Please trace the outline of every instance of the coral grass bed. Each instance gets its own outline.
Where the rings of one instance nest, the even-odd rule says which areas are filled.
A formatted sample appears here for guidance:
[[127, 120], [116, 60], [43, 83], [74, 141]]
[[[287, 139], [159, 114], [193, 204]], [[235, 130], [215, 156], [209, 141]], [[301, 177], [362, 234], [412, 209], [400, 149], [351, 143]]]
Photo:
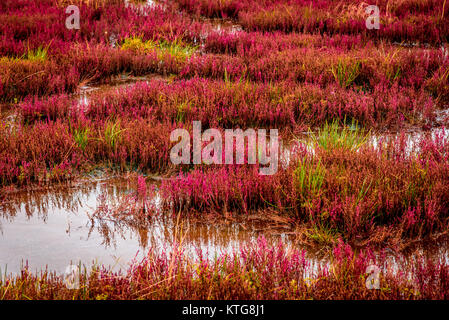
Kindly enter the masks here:
[[[157, 190], [161, 198], [162, 214], [229, 219], [267, 213], [288, 225], [302, 243], [329, 250], [328, 263], [316, 269], [300, 250], [280, 244], [271, 247], [262, 239], [233, 253], [210, 259], [189, 257], [181, 246], [169, 252], [148, 251], [148, 257], [120, 275], [100, 266], [82, 273], [80, 289], [69, 290], [60, 278], [50, 271], [37, 274], [24, 269], [18, 277], [0, 279], [0, 299], [435, 299], [448, 298], [448, 263], [426, 259], [403, 261], [401, 267], [384, 268], [379, 290], [366, 289], [367, 267], [372, 264], [386, 265], [388, 258], [373, 253], [368, 246], [404, 248], [417, 242], [440, 243], [449, 230], [449, 142], [446, 128], [449, 122], [449, 71], [448, 36], [449, 2], [433, 0], [374, 1], [248, 0], [165, 0], [152, 3], [114, 0], [75, 1], [83, 21], [77, 31], [65, 28], [67, 0], [4, 0], [0, 6], [0, 202], [7, 198], [12, 190], [29, 190], [72, 181], [98, 170], [137, 176], [136, 197], [126, 197], [113, 218], [139, 223], [155, 214], [153, 208], [144, 206], [157, 189], [148, 187], [151, 173], [164, 176]], [[268, 176], [259, 175], [260, 163], [226, 165], [186, 164], [177, 166], [170, 161], [171, 133], [176, 129], [192, 130], [193, 121], [201, 121], [203, 129], [278, 129], [282, 139], [281, 160], [275, 174]], [[380, 29], [366, 29], [366, 5], [377, 4], [380, 10]], [[116, 86], [117, 78], [138, 79], [128, 85]]]

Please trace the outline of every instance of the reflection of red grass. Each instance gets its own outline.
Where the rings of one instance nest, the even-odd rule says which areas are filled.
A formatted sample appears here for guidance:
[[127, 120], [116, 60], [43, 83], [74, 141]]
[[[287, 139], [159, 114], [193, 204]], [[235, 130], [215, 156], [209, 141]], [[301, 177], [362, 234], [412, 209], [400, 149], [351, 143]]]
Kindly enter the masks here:
[[97, 200], [98, 204], [97, 208], [90, 218], [97, 221], [102, 222], [102, 220], [110, 221], [120, 223], [127, 223], [131, 225], [139, 225], [144, 226], [147, 219], [158, 214], [158, 210], [152, 201], [155, 196], [155, 186], [151, 185], [148, 189], [144, 176], [138, 175], [137, 178], [132, 177], [133, 182], [136, 186], [134, 191], [128, 194], [120, 196], [117, 200], [109, 204], [107, 192], [100, 194]]
[[[24, 269], [19, 276], [0, 284], [0, 293], [4, 299], [172, 299], [207, 300], [297, 299], [447, 299], [449, 290], [449, 267], [445, 261], [436, 262], [420, 257], [413, 261], [398, 260], [394, 266], [382, 255], [376, 259], [370, 250], [363, 250], [356, 255], [350, 247], [341, 242], [336, 246], [331, 257], [331, 263], [320, 266], [308, 259], [304, 251], [287, 247], [281, 242], [270, 246], [264, 238], [260, 237], [256, 242], [247, 244], [231, 253], [224, 253], [212, 259], [198, 248], [196, 259], [185, 253], [177, 241], [172, 250], [158, 252], [154, 249], [150, 249], [146, 258], [133, 264], [126, 273], [115, 273], [102, 266], [94, 267], [89, 274], [82, 272], [80, 276], [80, 289], [68, 289], [61, 278], [49, 272], [44, 272], [39, 276]], [[379, 266], [379, 290], [367, 288], [366, 282], [371, 274], [366, 273], [369, 265]], [[391, 267], [398, 267], [401, 272], [395, 272]]]

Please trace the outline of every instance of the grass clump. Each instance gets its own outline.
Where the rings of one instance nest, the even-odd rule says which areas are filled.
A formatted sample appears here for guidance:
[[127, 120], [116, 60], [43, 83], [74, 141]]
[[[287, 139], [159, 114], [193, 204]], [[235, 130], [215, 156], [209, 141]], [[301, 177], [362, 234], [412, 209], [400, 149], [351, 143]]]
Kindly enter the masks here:
[[335, 119], [330, 125], [327, 121], [323, 127], [319, 129], [317, 133], [311, 133], [312, 140], [315, 146], [327, 151], [338, 149], [344, 149], [350, 151], [355, 151], [367, 142], [368, 134], [364, 130], [359, 127], [355, 121], [352, 122], [351, 126], [346, 126], [340, 127], [339, 122]]
[[359, 61], [352, 62], [344, 61], [340, 59], [336, 65], [332, 66], [331, 71], [336, 81], [341, 87], [346, 88], [350, 86], [357, 78], [360, 74], [361, 70], [361, 62]]
[[151, 40], [144, 41], [141, 37], [134, 37], [130, 38], [126, 38], [120, 47], [125, 50], [130, 50], [144, 52], [146, 53], [151, 52], [157, 52], [158, 58], [162, 58], [168, 55], [174, 58], [179, 61], [184, 61], [192, 56], [196, 52], [197, 48], [195, 45], [195, 47], [185, 43], [179, 39], [175, 39], [174, 41], [161, 40], [157, 41]]
[[73, 137], [78, 146], [84, 151], [86, 148], [87, 147], [90, 135], [90, 131], [87, 127], [86, 129], [75, 129], [73, 135]]
[[296, 188], [301, 198], [306, 199], [312, 199], [320, 196], [324, 180], [325, 180], [326, 171], [324, 167], [320, 161], [315, 162], [307, 161], [307, 159], [298, 159], [298, 165], [294, 172], [294, 176], [295, 180]]
[[2, 62], [8, 62], [25, 61], [23, 60], [34, 62], [43, 62], [47, 60], [48, 58], [48, 51], [49, 45], [45, 47], [40, 46], [36, 49], [32, 49], [28, 47], [27, 50], [22, 56], [18, 57], [1, 57]]
[[33, 50], [28, 49], [27, 53], [26, 54], [26, 59], [32, 61], [44, 61], [47, 59], [48, 51], [48, 46], [44, 48], [41, 46], [40, 45], [37, 49]]
[[125, 130], [126, 129], [121, 129], [121, 125], [119, 121], [114, 121], [116, 122], [107, 122], [105, 126], [104, 133], [104, 141], [114, 150], [116, 149], [121, 140], [122, 136], [122, 134]]

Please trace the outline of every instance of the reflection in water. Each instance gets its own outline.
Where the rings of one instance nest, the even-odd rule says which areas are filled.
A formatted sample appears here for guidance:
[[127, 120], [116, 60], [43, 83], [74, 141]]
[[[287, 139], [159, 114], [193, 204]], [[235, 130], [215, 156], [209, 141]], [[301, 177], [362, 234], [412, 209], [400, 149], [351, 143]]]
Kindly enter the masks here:
[[[182, 241], [185, 251], [194, 255], [198, 247], [212, 256], [221, 252], [228, 252], [238, 247], [243, 242], [254, 240], [261, 234], [261, 226], [255, 222], [241, 221], [216, 221], [208, 224], [209, 218], [202, 217], [178, 219], [170, 214], [154, 215], [150, 214], [140, 218], [115, 219], [110, 216], [94, 214], [106, 203], [110, 208], [115, 208], [136, 190], [133, 180], [121, 178], [110, 178], [103, 180], [89, 180], [52, 187], [45, 190], [13, 191], [3, 196], [0, 205], [0, 268], [7, 266], [9, 271], [16, 272], [20, 270], [22, 262], [28, 261], [31, 270], [40, 270], [47, 267], [58, 272], [63, 272], [69, 263], [80, 261], [86, 265], [93, 261], [117, 268], [125, 268], [134, 257], [142, 257], [147, 248], [165, 250], [170, 249], [174, 242]], [[160, 201], [155, 184], [156, 192], [151, 204], [158, 208]], [[264, 234], [269, 239], [278, 239], [280, 236], [270, 236], [268, 232]], [[283, 240], [289, 241], [284, 235]]]
[[144, 16], [148, 16], [148, 11], [152, 8], [159, 7], [165, 10], [166, 6], [162, 3], [158, 3], [156, 0], [124, 0], [125, 6], [128, 7], [132, 8], [134, 10], [139, 14]]
[[[378, 151], [381, 146], [395, 146], [397, 151], [402, 150], [405, 156], [413, 156], [419, 154], [421, 146], [421, 142], [427, 139], [435, 141], [449, 139], [449, 130], [444, 127], [437, 127], [427, 131], [419, 130], [404, 131], [402, 132], [367, 133], [366, 145], [371, 146]], [[280, 154], [281, 163], [284, 168], [288, 166], [295, 153], [305, 151], [310, 154], [316, 154], [316, 144], [312, 136], [319, 131], [311, 131], [297, 134], [294, 138], [286, 142], [281, 142], [280, 148], [281, 156]]]
[[230, 20], [216, 19], [209, 19], [208, 21], [213, 25], [212, 30], [216, 32], [220, 32], [230, 34], [235, 34], [239, 32], [242, 32], [243, 30], [242, 26], [234, 23], [234, 22]]
[[[191, 257], [195, 257], [199, 252], [212, 258], [222, 253], [231, 253], [249, 241], [255, 241], [259, 235], [264, 235], [270, 244], [280, 239], [290, 248], [296, 247], [293, 236], [280, 225], [280, 232], [270, 232], [268, 222], [248, 216], [243, 219], [224, 220], [207, 216], [180, 219], [168, 213], [154, 214], [161, 207], [157, 184], [152, 185], [151, 210], [145, 211], [146, 215], [115, 218], [107, 213], [119, 209], [126, 213], [123, 199], [132, 199], [136, 189], [135, 180], [121, 178], [93, 179], [51, 187], [46, 190], [12, 191], [0, 197], [0, 268], [4, 271], [6, 265], [8, 272], [18, 273], [26, 260], [31, 271], [39, 271], [46, 268], [63, 274], [69, 264], [80, 262], [88, 267], [95, 263], [102, 264], [115, 270], [127, 268], [131, 262], [142, 259], [149, 248], [162, 251], [169, 251], [176, 244], [181, 242], [183, 250]], [[439, 243], [433, 246], [418, 246], [406, 252], [399, 254], [388, 248], [381, 255], [387, 258], [381, 269], [398, 271], [405, 270], [404, 266], [422, 258], [449, 262], [448, 244]], [[313, 271], [329, 265], [328, 256], [309, 250], [306, 255]]]
[[440, 139], [449, 139], [449, 131], [443, 127], [439, 127], [428, 131], [415, 131], [400, 133], [387, 133], [379, 135], [370, 135], [368, 139], [368, 143], [372, 145], [376, 148], [382, 144], [394, 143], [397, 145], [402, 144], [404, 148], [405, 155], [409, 155], [418, 154], [420, 151], [420, 143], [425, 139], [433, 139], [434, 141]]
[[101, 95], [122, 88], [132, 86], [139, 82], [147, 82], [153, 79], [165, 80], [167, 79], [157, 74], [153, 74], [145, 76], [139, 76], [141, 77], [126, 75], [125, 74], [116, 77], [109, 83], [101, 85], [86, 85], [79, 87], [78, 92], [76, 96], [78, 100], [78, 106], [88, 106], [91, 100], [91, 96], [96, 95]]

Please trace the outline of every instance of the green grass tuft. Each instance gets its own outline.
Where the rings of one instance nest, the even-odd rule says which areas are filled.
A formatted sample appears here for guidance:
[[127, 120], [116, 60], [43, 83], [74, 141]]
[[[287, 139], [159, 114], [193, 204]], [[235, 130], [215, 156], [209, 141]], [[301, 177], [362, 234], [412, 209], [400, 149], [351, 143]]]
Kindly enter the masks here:
[[328, 151], [336, 149], [345, 149], [349, 151], [355, 151], [361, 147], [362, 145], [366, 143], [369, 133], [365, 133], [365, 131], [359, 127], [355, 121], [352, 122], [351, 126], [346, 126], [340, 127], [338, 120], [334, 120], [330, 125], [327, 121], [324, 125], [317, 133], [311, 133], [312, 141], [314, 142], [315, 146]]

